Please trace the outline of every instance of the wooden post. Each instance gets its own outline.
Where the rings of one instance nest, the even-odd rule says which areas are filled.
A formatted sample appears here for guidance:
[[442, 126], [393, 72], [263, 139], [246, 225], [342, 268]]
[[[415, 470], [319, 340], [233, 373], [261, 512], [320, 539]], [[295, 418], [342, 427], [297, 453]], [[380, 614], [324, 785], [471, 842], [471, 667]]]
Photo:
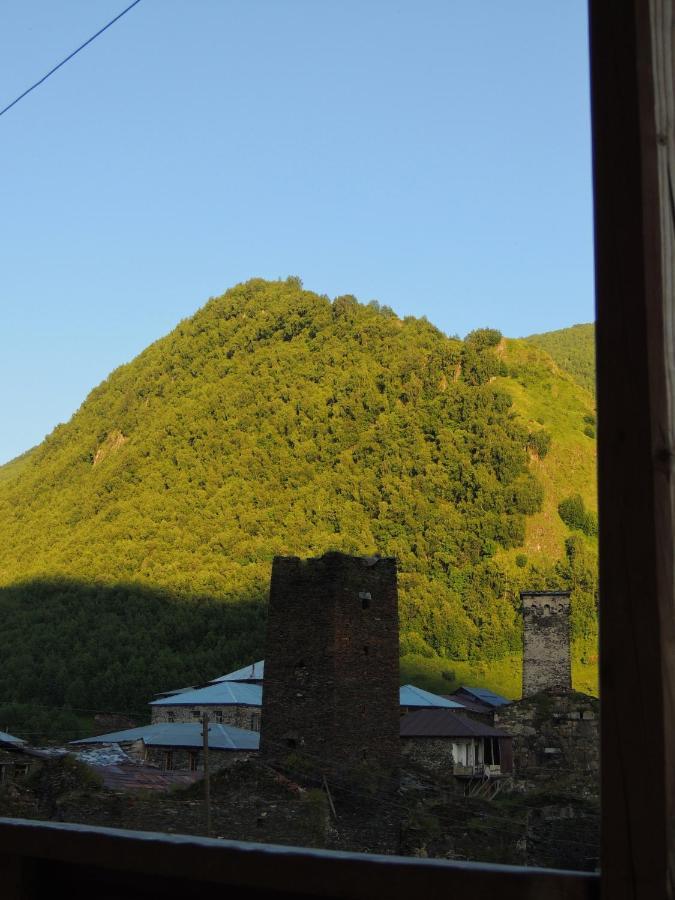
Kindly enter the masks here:
[[608, 900], [663, 900], [675, 897], [675, 599], [673, 569], [673, 392], [675, 357], [673, 328], [674, 194], [673, 0], [590, 0], [590, 16], [597, 311], [601, 677], [602, 803], [602, 896]]
[[204, 713], [202, 717], [203, 737], [203, 756], [204, 778], [204, 806], [206, 835], [210, 837], [211, 831], [210, 783], [209, 756], [209, 742], [208, 738], [209, 726], [209, 717], [208, 713]]

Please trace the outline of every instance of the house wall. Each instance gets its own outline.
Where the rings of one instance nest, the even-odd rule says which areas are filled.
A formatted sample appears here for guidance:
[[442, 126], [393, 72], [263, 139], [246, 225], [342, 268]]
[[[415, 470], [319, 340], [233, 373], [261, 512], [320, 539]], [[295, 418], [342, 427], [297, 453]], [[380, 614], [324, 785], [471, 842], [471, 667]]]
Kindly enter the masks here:
[[318, 559], [276, 558], [273, 563], [269, 608], [260, 751], [268, 758], [284, 756], [291, 752], [302, 753], [324, 770], [350, 768], [365, 761], [389, 771], [396, 768], [400, 755], [399, 718], [398, 602], [395, 559], [353, 557], [331, 552]]
[[599, 700], [584, 694], [570, 691], [557, 694], [543, 692], [501, 708], [495, 716], [497, 726], [513, 736], [513, 764], [515, 776], [534, 781], [550, 779], [559, 775], [579, 781], [581, 788], [596, 794], [599, 788]]
[[211, 724], [225, 724], [252, 731], [260, 731], [261, 707], [247, 706], [221, 705], [199, 705], [189, 706], [181, 705], [171, 706], [151, 706], [151, 723], [195, 723], [200, 722], [204, 713], [209, 714]]
[[[188, 750], [184, 748], [146, 747], [146, 761], [165, 770], [167, 763], [167, 751], [171, 751], [173, 771], [203, 771], [203, 750]], [[256, 751], [226, 751], [209, 748], [209, 770], [213, 772], [232, 765], [241, 760], [248, 759]], [[196, 769], [190, 763], [193, 758]]]
[[446, 775], [452, 775], [454, 762], [453, 743], [449, 738], [401, 737], [401, 751], [403, 758], [421, 766], [433, 774]]
[[30, 757], [19, 752], [13, 752], [0, 749], [0, 783], [7, 783], [25, 775], [36, 765], [36, 761]]

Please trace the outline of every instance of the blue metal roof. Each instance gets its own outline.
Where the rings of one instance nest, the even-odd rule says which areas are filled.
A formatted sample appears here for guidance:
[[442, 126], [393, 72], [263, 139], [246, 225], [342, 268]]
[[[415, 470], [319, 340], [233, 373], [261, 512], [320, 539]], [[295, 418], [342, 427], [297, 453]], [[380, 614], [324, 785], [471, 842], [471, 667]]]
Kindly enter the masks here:
[[4, 743], [5, 744], [23, 745], [27, 742], [4, 731], [0, 731], [0, 745]]
[[[97, 736], [70, 742], [72, 744], [103, 744], [132, 742], [142, 740], [148, 746], [181, 747], [198, 749], [203, 746], [202, 723], [159, 723]], [[260, 733], [222, 724], [209, 724], [209, 748], [223, 750], [258, 750]]]
[[260, 660], [240, 669], [214, 679], [209, 683], [219, 683], [225, 681], [243, 682], [261, 680], [264, 678], [264, 660]]
[[512, 702], [488, 689], [484, 688], [469, 687], [462, 685], [461, 689], [490, 706], [497, 707], [510, 704], [508, 703]]
[[461, 703], [451, 700], [416, 687], [410, 683], [400, 688], [400, 705], [407, 707], [422, 707], [456, 709], [464, 709]]
[[228, 705], [243, 705], [260, 707], [262, 703], [262, 685], [236, 682], [218, 682], [200, 689], [190, 690], [171, 696], [161, 698], [151, 702], [150, 706], [184, 706], [215, 705], [219, 706]]

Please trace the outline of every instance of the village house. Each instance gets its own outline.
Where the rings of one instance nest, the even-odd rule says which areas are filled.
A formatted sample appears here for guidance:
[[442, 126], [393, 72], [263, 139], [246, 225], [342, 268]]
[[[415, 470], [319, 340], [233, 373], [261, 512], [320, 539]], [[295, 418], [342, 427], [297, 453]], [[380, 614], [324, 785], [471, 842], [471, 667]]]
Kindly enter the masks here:
[[[203, 732], [201, 723], [158, 723], [71, 742], [71, 746], [86, 746], [109, 747], [116, 745], [121, 748], [128, 757], [140, 763], [156, 766], [166, 772], [179, 771], [198, 772], [203, 770]], [[259, 736], [257, 732], [222, 724], [210, 724], [208, 734], [209, 766], [210, 770], [217, 770], [249, 757], [259, 749]]]
[[400, 731], [403, 756], [437, 775], [454, 775], [461, 778], [486, 777], [498, 777], [512, 773], [512, 737], [503, 731], [450, 710], [429, 708], [416, 711], [402, 717], [400, 723]]
[[452, 694], [444, 696], [461, 704], [471, 717], [493, 725], [495, 712], [511, 702], [506, 698], [486, 688], [479, 688], [467, 686], [462, 686]]
[[46, 760], [65, 755], [65, 751], [48, 749], [40, 749], [29, 746], [27, 742], [4, 731], [0, 731], [0, 785], [5, 784], [26, 776]]
[[228, 681], [220, 681], [202, 688], [187, 690], [157, 699], [150, 702], [152, 724], [167, 723], [199, 723], [204, 713], [208, 714], [214, 724], [229, 725], [239, 728], [259, 732], [262, 701], [262, 688], [259, 684]]

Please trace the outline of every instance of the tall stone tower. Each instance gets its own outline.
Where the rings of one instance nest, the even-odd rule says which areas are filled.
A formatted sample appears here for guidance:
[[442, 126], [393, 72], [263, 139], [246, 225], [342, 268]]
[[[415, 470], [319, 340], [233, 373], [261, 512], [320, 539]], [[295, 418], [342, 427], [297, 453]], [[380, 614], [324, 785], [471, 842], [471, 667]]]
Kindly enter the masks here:
[[273, 562], [269, 606], [260, 750], [267, 759], [282, 758], [295, 752], [325, 772], [346, 770], [365, 760], [386, 770], [396, 768], [399, 756], [399, 670], [396, 560], [391, 558], [355, 557], [333, 552], [318, 558], [276, 557]]
[[524, 698], [545, 690], [560, 692], [571, 691], [570, 626], [569, 618], [570, 606], [570, 591], [528, 591], [521, 593], [524, 631], [523, 682], [522, 694]]

